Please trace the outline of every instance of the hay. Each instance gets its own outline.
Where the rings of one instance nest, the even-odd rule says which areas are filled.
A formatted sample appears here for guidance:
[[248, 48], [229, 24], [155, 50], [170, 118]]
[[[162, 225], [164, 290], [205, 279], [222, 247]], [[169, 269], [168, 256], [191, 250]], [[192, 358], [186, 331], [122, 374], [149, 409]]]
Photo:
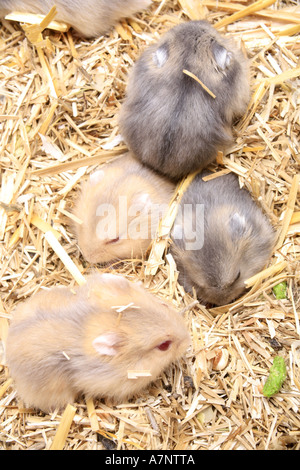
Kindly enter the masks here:
[[215, 99], [216, 97], [216, 95], [194, 74], [190, 72], [187, 70], [183, 70], [183, 73], [189, 76], [198, 82], [207, 93]]
[[[300, 435], [300, 348], [299, 307], [300, 303], [299, 142], [299, 52], [300, 10], [296, 1], [223, 2], [187, 0], [154, 2], [148, 10], [121, 23], [106, 36], [88, 40], [80, 38], [75, 33], [51, 30], [39, 31], [33, 45], [17, 22], [3, 20], [0, 39], [0, 104], [1, 200], [0, 211], [1, 266], [0, 334], [0, 448], [5, 449], [155, 449], [159, 450], [242, 449], [299, 449]], [[240, 184], [250, 191], [278, 230], [278, 244], [265, 271], [249, 282], [250, 291], [231, 305], [210, 309], [194, 301], [177, 282], [177, 274], [173, 257], [160, 258], [147, 287], [154, 293], [171, 301], [184, 314], [192, 336], [192, 348], [181, 362], [172, 366], [141, 397], [114, 407], [108, 400], [87, 401], [83, 398], [68, 406], [64, 414], [45, 415], [25, 408], [19, 401], [5, 365], [4, 343], [13, 308], [40, 289], [79, 282], [91, 268], [80, 255], [69, 225], [78, 182], [102, 163], [123, 153], [125, 147], [118, 137], [117, 116], [124, 96], [128, 71], [141, 51], [172, 26], [189, 19], [206, 18], [224, 32], [242, 42], [252, 61], [252, 98], [245, 116], [236, 126], [236, 138], [230, 154], [218, 156], [217, 164], [211, 166], [217, 174], [232, 171], [239, 176]], [[261, 393], [273, 358], [277, 354], [284, 356], [288, 370], [287, 378], [280, 392], [268, 400]], [[129, 260], [113, 268], [131, 279], [145, 279], [145, 264], [139, 260]], [[287, 299], [276, 299], [271, 287], [283, 281], [287, 281]]]

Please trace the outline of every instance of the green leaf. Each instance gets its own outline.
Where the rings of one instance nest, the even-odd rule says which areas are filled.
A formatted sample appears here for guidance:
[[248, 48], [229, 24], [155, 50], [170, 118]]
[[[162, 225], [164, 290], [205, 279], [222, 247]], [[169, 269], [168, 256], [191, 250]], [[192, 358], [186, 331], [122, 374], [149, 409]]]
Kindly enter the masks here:
[[263, 395], [267, 397], [271, 397], [272, 396], [279, 391], [287, 375], [286, 366], [284, 358], [280, 356], [276, 356], [273, 361], [273, 365], [270, 368], [269, 375], [264, 385], [263, 390]]
[[277, 299], [286, 299], [287, 284], [286, 281], [284, 281], [278, 284], [273, 287], [273, 291]]

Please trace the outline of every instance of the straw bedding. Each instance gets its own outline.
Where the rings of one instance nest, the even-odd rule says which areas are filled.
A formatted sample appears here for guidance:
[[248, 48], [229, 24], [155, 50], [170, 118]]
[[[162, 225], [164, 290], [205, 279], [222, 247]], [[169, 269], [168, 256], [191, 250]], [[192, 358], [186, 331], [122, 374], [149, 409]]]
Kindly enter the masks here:
[[[295, 1], [258, 1], [248, 14], [244, 9], [254, 3], [246, 0], [228, 2], [208, 0], [155, 0], [148, 10], [122, 22], [107, 35], [87, 40], [70, 31], [64, 33], [47, 29], [42, 33], [26, 35], [18, 22], [3, 20], [0, 37], [0, 141], [1, 163], [0, 225], [1, 281], [0, 317], [0, 449], [144, 449], [148, 450], [263, 449], [299, 449], [300, 427], [300, 333], [299, 316], [300, 294], [299, 111], [299, 54], [300, 8]], [[206, 18], [223, 32], [241, 40], [251, 60], [252, 99], [245, 116], [235, 127], [235, 142], [228, 156], [219, 155], [213, 171], [233, 171], [261, 205], [278, 231], [278, 242], [267, 270], [249, 281], [250, 290], [243, 298], [230, 305], [217, 308], [205, 308], [184, 292], [177, 282], [176, 268], [171, 257], [161, 258], [164, 246], [154, 245], [150, 266], [140, 260], [129, 260], [111, 268], [131, 279], [142, 279], [152, 292], [169, 300], [180, 310], [187, 307], [184, 314], [192, 336], [192, 346], [184, 358], [169, 369], [142, 396], [116, 407], [106, 400], [85, 401], [84, 397], [68, 406], [63, 414], [55, 413], [48, 415], [24, 408], [17, 395], [5, 364], [4, 345], [9, 322], [15, 306], [39, 290], [57, 285], [73, 285], [93, 268], [82, 259], [69, 226], [70, 216], [79, 182], [100, 164], [121, 154], [127, 148], [118, 136], [117, 116], [124, 96], [128, 71], [142, 50], [168, 29], [183, 20]], [[287, 367], [287, 377], [280, 391], [270, 399], [262, 396], [262, 388], [275, 355], [284, 356]], [[272, 288], [284, 280], [287, 284], [286, 298], [277, 299]]]

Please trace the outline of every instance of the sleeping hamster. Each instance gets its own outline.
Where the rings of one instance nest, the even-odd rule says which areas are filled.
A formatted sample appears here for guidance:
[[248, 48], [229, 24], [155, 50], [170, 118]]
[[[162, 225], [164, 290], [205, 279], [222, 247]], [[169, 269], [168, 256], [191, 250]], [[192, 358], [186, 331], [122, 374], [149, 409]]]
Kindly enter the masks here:
[[[183, 319], [172, 307], [147, 291], [138, 283], [134, 283], [119, 275], [98, 273], [87, 277], [85, 285], [76, 288], [60, 287], [41, 292], [19, 305], [14, 313], [8, 334], [6, 352], [8, 366], [19, 396], [27, 406], [40, 409], [45, 412], [49, 412], [73, 402], [79, 394], [84, 394], [86, 398], [93, 397], [108, 397], [117, 402], [121, 402], [139, 393], [160, 375], [162, 371], [183, 355], [190, 342], [189, 335]], [[130, 370], [136, 372], [136, 378], [127, 377]]]
[[79, 197], [75, 204], [74, 215], [83, 222], [74, 225], [74, 229], [81, 252], [87, 261], [94, 263], [105, 263], [115, 260], [138, 257], [142, 258], [155, 235], [159, 221], [166, 210], [174, 190], [174, 185], [163, 177], [158, 175], [135, 159], [129, 153], [101, 167], [101, 169], [91, 174], [89, 179], [82, 185]]
[[191, 183], [183, 197], [180, 204], [180, 210], [177, 215], [171, 235], [173, 242], [171, 249], [179, 271], [179, 280], [188, 292], [194, 287], [198, 297], [202, 302], [218, 305], [226, 304], [238, 298], [245, 290], [244, 281], [263, 269], [270, 258], [275, 241], [275, 232], [266, 217], [246, 189], [240, 189], [238, 179], [233, 173], [204, 182], [201, 178], [210, 172], [204, 171], [198, 175]]

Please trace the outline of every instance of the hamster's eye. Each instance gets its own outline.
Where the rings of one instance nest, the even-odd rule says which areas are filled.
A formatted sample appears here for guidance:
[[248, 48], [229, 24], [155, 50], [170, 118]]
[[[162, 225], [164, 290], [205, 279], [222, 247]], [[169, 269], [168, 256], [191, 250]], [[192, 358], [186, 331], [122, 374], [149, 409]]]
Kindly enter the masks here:
[[116, 237], [118, 238], [108, 240], [108, 242], [107, 240], [105, 244], [107, 244], [105, 245], [117, 243], [119, 241], [119, 237]]
[[227, 287], [231, 287], [232, 286], [239, 280], [241, 272], [240, 274], [240, 271], [239, 271], [235, 279], [231, 282], [229, 283], [231, 284], [227, 285]]
[[164, 351], [168, 350], [172, 343], [172, 341], [170, 340], [166, 340], [168, 341], [165, 341], [161, 343], [157, 346], [155, 347], [158, 349], [162, 351]]

